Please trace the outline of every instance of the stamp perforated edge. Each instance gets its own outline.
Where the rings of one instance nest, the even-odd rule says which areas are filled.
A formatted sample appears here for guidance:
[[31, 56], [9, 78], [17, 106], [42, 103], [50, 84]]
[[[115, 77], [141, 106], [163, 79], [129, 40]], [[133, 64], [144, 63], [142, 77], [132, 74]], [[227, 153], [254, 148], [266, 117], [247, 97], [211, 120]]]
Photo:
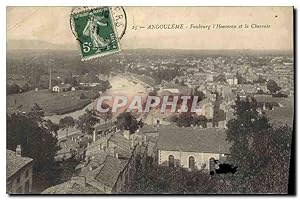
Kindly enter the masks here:
[[[116, 36], [117, 44], [118, 44], [118, 49], [116, 50], [111, 51], [107, 52], [99, 53], [89, 56], [83, 56], [81, 50], [80, 41], [78, 40], [78, 36], [76, 31], [75, 30], [74, 15], [81, 14], [81, 13], [90, 12], [97, 9], [101, 8], [106, 7], [106, 6], [99, 6], [97, 7], [90, 8], [88, 7], [83, 7], [82, 6], [83, 10], [76, 12], [74, 11], [75, 9], [76, 8], [72, 9], [70, 16], [71, 28], [73, 30], [71, 30], [74, 34], [76, 38], [77, 42], [76, 41], [78, 49], [79, 47], [79, 52], [81, 57], [81, 61], [86, 61], [91, 60], [97, 58], [103, 57], [103, 56], [115, 54], [122, 51], [120, 43], [119, 38], [120, 37]], [[112, 27], [115, 34], [116, 35], [117, 33], [115, 26], [116, 23], [114, 18], [113, 17], [111, 11], [112, 13], [111, 7], [108, 7], [107, 5], [108, 9], [109, 9], [109, 14], [112, 21]]]

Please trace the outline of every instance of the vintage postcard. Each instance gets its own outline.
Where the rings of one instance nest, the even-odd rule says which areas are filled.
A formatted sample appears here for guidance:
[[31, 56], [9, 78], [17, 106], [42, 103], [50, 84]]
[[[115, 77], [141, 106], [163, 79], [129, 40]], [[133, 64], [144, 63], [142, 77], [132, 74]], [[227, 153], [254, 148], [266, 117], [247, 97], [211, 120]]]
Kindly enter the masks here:
[[290, 194], [294, 186], [293, 155], [295, 148], [293, 141], [294, 131], [294, 85], [295, 81], [294, 52], [293, 7], [127, 7], [117, 6], [111, 7], [99, 5], [91, 7], [7, 7], [6, 37], [6, 94], [7, 129], [6, 164], [6, 190], [9, 194]]

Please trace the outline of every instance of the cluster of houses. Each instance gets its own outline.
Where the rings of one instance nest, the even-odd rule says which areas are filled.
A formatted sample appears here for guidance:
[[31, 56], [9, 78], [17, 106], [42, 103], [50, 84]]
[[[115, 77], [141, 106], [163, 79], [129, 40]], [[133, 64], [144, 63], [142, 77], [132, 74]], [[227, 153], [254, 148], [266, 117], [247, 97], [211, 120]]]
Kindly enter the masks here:
[[[183, 81], [185, 85], [179, 85], [174, 83], [162, 82], [157, 92], [157, 96], [164, 96], [193, 95], [197, 89], [205, 94], [205, 98], [196, 104], [200, 111], [194, 115], [205, 116], [208, 120], [207, 128], [194, 126], [188, 127], [178, 127], [168, 119], [175, 113], [161, 113], [154, 109], [143, 116], [145, 125], [132, 134], [127, 130], [119, 130], [113, 124], [102, 130], [96, 129], [91, 137], [80, 134], [68, 136], [59, 140], [60, 149], [55, 157], [56, 161], [63, 161], [74, 157], [81, 162], [76, 166], [76, 171], [71, 179], [46, 189], [42, 194], [100, 194], [125, 193], [135, 177], [137, 170], [147, 170], [155, 165], [163, 167], [182, 167], [188, 170], [201, 170], [209, 173], [215, 171], [220, 163], [225, 163], [230, 153], [230, 144], [226, 139], [226, 130], [228, 121], [234, 118], [234, 107], [237, 94], [243, 99], [250, 95], [256, 99], [261, 114], [265, 114], [276, 123], [283, 120], [288, 125], [293, 126], [293, 98], [276, 98], [269, 94], [258, 94], [258, 90], [267, 91], [266, 84], [239, 84], [238, 79], [234, 70], [230, 73], [225, 73], [226, 82], [220, 83], [214, 82], [214, 77], [218, 75], [215, 68], [216, 63], [225, 69], [229, 68], [238, 69], [247, 75], [247, 79], [256, 80], [259, 73], [271, 74], [269, 67], [254, 69], [247, 67], [234, 67], [234, 65], [243, 65], [246, 59], [242, 57], [238, 60], [238, 64], [227, 64], [221, 57], [216, 59], [208, 58], [201, 62], [209, 67], [210, 73], [198, 70], [200, 62], [195, 61], [193, 65], [196, 69], [191, 69], [181, 77], [175, 77], [179, 82]], [[7, 174], [7, 193], [30, 193], [32, 189], [32, 159], [21, 156], [21, 147], [17, 146], [16, 152], [7, 150], [8, 169]], [[289, 86], [288, 80], [292, 68], [282, 68], [278, 67], [274, 69], [280, 73], [279, 84]], [[68, 83], [52, 87], [52, 92], [62, 92], [77, 89]], [[98, 84], [81, 81], [80, 85], [93, 87]], [[278, 66], [277, 60], [273, 64]], [[264, 69], [266, 71], [258, 71]]]
[[[70, 180], [46, 189], [42, 194], [100, 194], [123, 193], [127, 191], [135, 176], [137, 170], [145, 170], [155, 165], [163, 167], [183, 167], [190, 170], [202, 170], [208, 172], [217, 168], [216, 162], [222, 163], [226, 161], [226, 157], [230, 154], [229, 149], [230, 145], [225, 139], [225, 131], [215, 128], [207, 129], [179, 128], [169, 125], [150, 125], [146, 124], [135, 132], [134, 134], [130, 134], [127, 130], [110, 129], [107, 135], [99, 137], [94, 133], [93, 138], [78, 156], [81, 160], [80, 164], [76, 167], [77, 172]], [[78, 140], [73, 139], [69, 141], [80, 144]]]
[[73, 84], [60, 84], [62, 85], [57, 85], [52, 87], [52, 92], [65, 92], [70, 91], [74, 91], [77, 89], [73, 86], [71, 85]]
[[[76, 171], [71, 179], [60, 184], [48, 188], [41, 193], [46, 194], [97, 194], [126, 193], [135, 177], [137, 170], [146, 170], [154, 166], [167, 167], [182, 167], [188, 170], [200, 170], [211, 174], [217, 170], [220, 164], [227, 162], [227, 159], [230, 154], [230, 148], [231, 144], [226, 140], [226, 127], [220, 123], [203, 128], [199, 127], [178, 127], [173, 124], [163, 123], [163, 116], [157, 116], [158, 121], [144, 120], [145, 125], [137, 130], [134, 134], [130, 134], [128, 130], [119, 130], [113, 125], [106, 126], [103, 130], [96, 129], [92, 136], [88, 136], [80, 134], [66, 137], [59, 140], [59, 144], [61, 148], [56, 157], [56, 161], [63, 161], [74, 157], [81, 161], [76, 167]], [[32, 158], [21, 157], [21, 147], [18, 146], [15, 152], [7, 150], [7, 157], [9, 168], [7, 175], [7, 193], [30, 193], [32, 190]], [[286, 98], [274, 98], [269, 95], [254, 95], [262, 112], [266, 112], [268, 116], [277, 116], [279, 121], [282, 119], [283, 110], [293, 109], [292, 102], [286, 102]], [[216, 103], [218, 97], [212, 95], [199, 102], [200, 105], [211, 105], [205, 102], [214, 102], [214, 104], [219, 104], [219, 108], [225, 111], [225, 119], [229, 114], [227, 104], [222, 101]], [[288, 125], [293, 126], [293, 113], [287, 113], [285, 118]], [[212, 113], [200, 113], [209, 117]], [[282, 114], [276, 115], [279, 110]]]
[[[212, 81], [207, 81], [202, 85], [192, 88], [186, 85], [178, 85], [174, 83], [163, 82], [157, 90], [157, 96], [161, 97], [166, 96], [179, 96], [177, 95], [188, 96], [193, 95], [197, 90], [204, 93], [205, 98], [198, 102], [197, 106], [198, 112], [193, 114], [200, 116], [205, 116], [208, 120], [207, 127], [226, 128], [229, 120], [233, 119], [234, 115], [234, 109], [233, 109], [237, 95], [238, 95], [242, 98], [249, 97], [253, 97], [257, 99], [258, 105], [262, 111], [269, 111], [271, 110], [275, 112], [279, 109], [284, 108], [291, 110], [293, 109], [292, 104], [285, 105], [285, 102], [290, 101], [291, 97], [287, 98], [277, 98], [266, 92], [268, 91], [266, 84], [259, 83], [249, 84], [238, 84], [236, 76], [228, 75], [226, 83], [216, 83]], [[158, 122], [165, 125], [171, 124], [170, 119], [175, 113], [161, 113], [159, 109], [152, 109], [145, 117], [144, 122], [155, 125]], [[290, 116], [291, 120], [292, 116]], [[282, 102], [284, 103], [277, 103]]]
[[[75, 91], [77, 87], [88, 88], [92, 88], [97, 86], [101, 84], [100, 81], [101, 80], [107, 80], [108, 76], [101, 74], [97, 74], [94, 79], [91, 79], [87, 74], [82, 76], [76, 75], [71, 76], [79, 82], [77, 83], [79, 84], [75, 85], [68, 83], [60, 82], [60, 84], [52, 86], [51, 84], [51, 80], [49, 83], [49, 90], [50, 88], [52, 92], [60, 92]], [[60, 78], [59, 76], [58, 78]]]
[[[68, 181], [49, 188], [42, 192], [45, 194], [76, 194], [81, 193], [88, 194], [95, 193], [100, 194], [119, 193], [127, 190], [127, 188], [134, 177], [135, 172], [139, 169], [141, 170], [145, 168], [148, 163], [146, 162], [151, 154], [148, 148], [149, 148], [151, 141], [149, 141], [146, 135], [138, 134], [129, 134], [129, 131], [122, 131], [114, 128], [110, 128], [106, 135], [98, 136], [95, 130], [92, 141], [89, 141], [82, 151], [77, 151], [76, 155], [81, 161], [76, 168], [77, 173]], [[79, 145], [81, 140], [77, 137], [78, 141], [73, 138], [70, 141]], [[75, 145], [68, 145], [73, 148]]]

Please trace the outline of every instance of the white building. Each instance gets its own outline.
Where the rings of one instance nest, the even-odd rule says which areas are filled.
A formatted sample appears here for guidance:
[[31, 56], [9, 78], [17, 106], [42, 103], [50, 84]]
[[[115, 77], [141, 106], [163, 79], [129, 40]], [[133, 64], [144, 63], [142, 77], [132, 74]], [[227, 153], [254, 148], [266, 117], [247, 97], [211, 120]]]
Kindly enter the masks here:
[[223, 162], [230, 153], [229, 149], [230, 145], [226, 140], [226, 134], [224, 130], [213, 128], [202, 129], [196, 128], [181, 128], [169, 126], [162, 126], [159, 131], [159, 137], [157, 145], [158, 153], [158, 165], [163, 166], [176, 167], [181, 166], [185, 168], [196, 169], [196, 170], [205, 169], [211, 171], [215, 171], [216, 165], [216, 161]]
[[228, 84], [231, 85], [237, 85], [238, 84], [238, 80], [236, 76], [232, 76], [230, 77], [229, 77], [226, 79]]
[[55, 92], [63, 92], [70, 91], [72, 87], [72, 85], [70, 84], [60, 84], [62, 85], [57, 85], [53, 87], [52, 86], [52, 91]]
[[60, 88], [57, 84], [56, 86], [52, 87], [52, 91], [55, 92], [60, 92]]

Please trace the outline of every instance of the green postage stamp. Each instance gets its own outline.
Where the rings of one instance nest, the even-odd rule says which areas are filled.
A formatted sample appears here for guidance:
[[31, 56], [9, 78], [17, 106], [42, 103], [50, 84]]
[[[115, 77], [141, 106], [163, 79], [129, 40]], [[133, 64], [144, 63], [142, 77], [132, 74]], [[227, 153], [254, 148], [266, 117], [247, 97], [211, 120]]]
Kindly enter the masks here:
[[117, 52], [121, 50], [120, 48], [119, 39], [116, 31], [114, 22], [112, 17], [110, 7], [96, 7], [94, 8], [83, 8], [76, 12], [71, 12], [71, 27], [74, 34], [79, 44], [82, 57], [82, 60], [88, 60], [94, 58], [99, 57]]

